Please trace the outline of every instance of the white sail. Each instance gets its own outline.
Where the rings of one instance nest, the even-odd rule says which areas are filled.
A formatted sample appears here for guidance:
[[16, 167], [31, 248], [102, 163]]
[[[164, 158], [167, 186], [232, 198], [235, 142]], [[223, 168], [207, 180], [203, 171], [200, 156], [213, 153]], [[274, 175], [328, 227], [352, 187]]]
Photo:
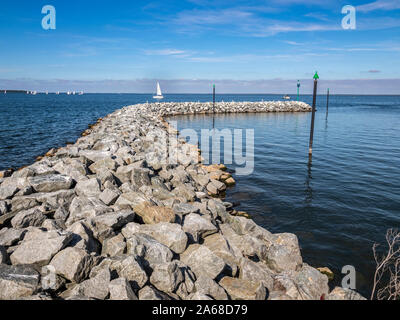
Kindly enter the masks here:
[[152, 97], [155, 99], [158, 99], [159, 100], [164, 98], [162, 94], [162, 93], [159, 82], [157, 82], [157, 95]]
[[157, 83], [157, 94], [158, 96], [162, 96], [162, 91], [161, 90], [160, 85], [161, 84]]

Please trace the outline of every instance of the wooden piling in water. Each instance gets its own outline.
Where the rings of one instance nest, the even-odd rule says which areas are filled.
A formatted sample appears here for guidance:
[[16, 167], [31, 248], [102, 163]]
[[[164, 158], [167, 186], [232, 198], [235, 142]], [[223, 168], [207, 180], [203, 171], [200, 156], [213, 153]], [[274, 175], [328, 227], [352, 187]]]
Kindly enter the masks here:
[[313, 147], [314, 127], [315, 119], [316, 103], [317, 89], [318, 81], [319, 77], [317, 71], [314, 76], [314, 87], [313, 96], [312, 113], [311, 126], [310, 133], [309, 152], [309, 160], [313, 159], [312, 158]]

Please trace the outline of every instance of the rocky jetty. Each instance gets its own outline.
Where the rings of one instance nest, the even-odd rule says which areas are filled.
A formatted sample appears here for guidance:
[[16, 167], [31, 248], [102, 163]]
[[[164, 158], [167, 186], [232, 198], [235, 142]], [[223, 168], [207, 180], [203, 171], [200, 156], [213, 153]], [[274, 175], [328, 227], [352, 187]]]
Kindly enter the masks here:
[[[363, 299], [356, 292], [340, 288], [329, 291], [327, 276], [303, 262], [297, 237], [289, 233], [274, 234], [256, 225], [246, 214], [235, 211], [232, 204], [218, 198], [234, 180], [223, 165], [204, 166], [196, 146], [186, 144], [162, 117], [180, 114], [208, 113], [212, 111], [212, 103], [158, 103], [130, 106], [114, 112], [90, 127], [77, 142], [57, 150], [53, 149], [35, 163], [14, 172], [8, 171], [0, 173], [0, 299], [21, 299], [44, 300], [57, 299], [166, 300], [255, 299], [262, 300], [315, 299]], [[307, 104], [294, 102], [271, 102], [247, 103], [218, 103], [214, 112], [302, 112], [311, 110]]]

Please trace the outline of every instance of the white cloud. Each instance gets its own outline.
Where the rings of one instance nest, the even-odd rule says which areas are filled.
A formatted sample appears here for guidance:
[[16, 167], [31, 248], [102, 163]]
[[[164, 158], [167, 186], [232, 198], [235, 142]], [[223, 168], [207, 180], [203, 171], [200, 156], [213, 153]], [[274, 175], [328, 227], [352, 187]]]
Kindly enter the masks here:
[[392, 10], [400, 9], [400, 1], [398, 0], [379, 0], [374, 2], [363, 5], [357, 6], [357, 10], [361, 12], [369, 12], [379, 10], [391, 11]]
[[178, 56], [187, 55], [188, 53], [188, 52], [183, 50], [166, 48], [168, 49], [147, 50], [145, 50], [145, 53], [148, 55], [154, 55], [169, 56], [173, 56], [180, 55]]

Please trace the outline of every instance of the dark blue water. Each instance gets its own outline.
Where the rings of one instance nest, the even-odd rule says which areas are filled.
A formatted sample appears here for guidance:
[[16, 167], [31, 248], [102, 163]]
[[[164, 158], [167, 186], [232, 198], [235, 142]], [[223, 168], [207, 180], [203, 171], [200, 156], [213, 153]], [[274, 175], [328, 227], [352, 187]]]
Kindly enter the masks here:
[[[240, 201], [239, 208], [252, 214], [256, 222], [273, 232], [293, 232], [299, 236], [304, 260], [315, 267], [329, 266], [336, 274], [335, 283], [340, 284], [342, 266], [354, 265], [357, 271], [357, 289], [367, 296], [371, 287], [374, 265], [371, 247], [374, 242], [383, 242], [387, 228], [400, 228], [400, 115], [400, 96], [331, 96], [328, 120], [325, 111], [325, 96], [318, 98], [318, 110], [316, 118], [313, 161], [311, 167], [308, 163], [308, 146], [310, 119], [310, 113], [288, 114], [262, 114], [220, 115], [215, 117], [215, 128], [250, 128], [255, 130], [255, 172], [249, 176], [235, 177], [238, 184], [227, 193], [227, 201]], [[88, 94], [83, 96], [49, 95], [28, 96], [21, 94], [7, 94], [0, 97], [0, 169], [23, 166], [30, 163], [39, 155], [54, 147], [62, 146], [68, 141], [75, 141], [88, 124], [123, 106], [152, 100], [151, 95], [121, 94]], [[177, 117], [179, 129], [194, 128], [199, 132], [201, 128], [212, 128], [212, 116]], [[232, 101], [280, 100], [281, 96], [261, 95], [220, 95], [217, 100]], [[168, 95], [165, 101], [210, 101], [210, 95]], [[311, 103], [311, 96], [303, 96], [301, 100]]]

